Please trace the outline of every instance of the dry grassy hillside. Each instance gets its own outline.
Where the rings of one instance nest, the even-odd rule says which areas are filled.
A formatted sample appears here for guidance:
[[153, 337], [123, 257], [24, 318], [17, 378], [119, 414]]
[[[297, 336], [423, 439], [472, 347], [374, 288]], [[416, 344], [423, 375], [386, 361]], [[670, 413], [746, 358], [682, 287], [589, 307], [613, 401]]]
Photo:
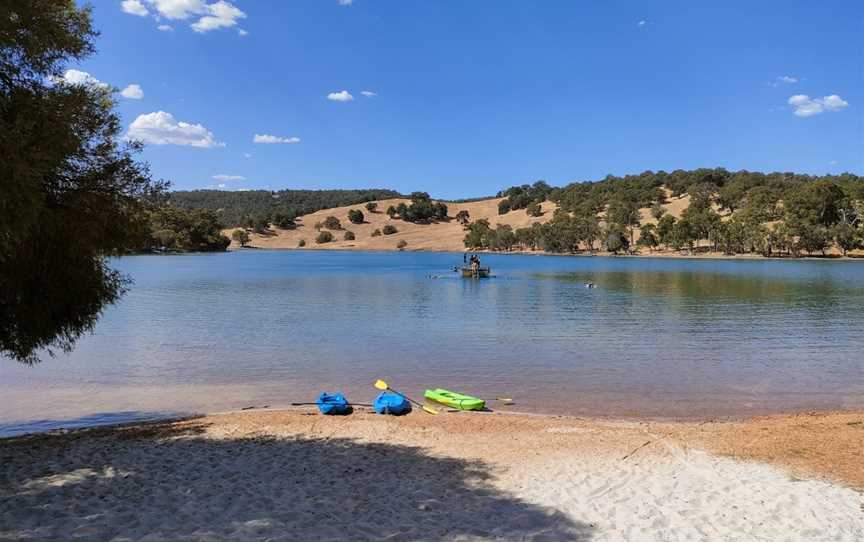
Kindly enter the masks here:
[[[298, 228], [291, 230], [273, 228], [267, 236], [250, 232], [252, 247], [271, 249], [297, 249], [301, 239], [306, 241], [305, 248], [336, 250], [397, 250], [397, 244], [403, 239], [407, 244], [404, 250], [449, 251], [463, 251], [464, 228], [455, 219], [429, 224], [416, 224], [389, 217], [384, 211], [390, 206], [395, 206], [403, 202], [410, 205], [410, 199], [389, 199], [378, 201], [378, 212], [369, 213], [363, 204], [327, 209], [297, 218]], [[453, 217], [462, 210], [468, 211], [471, 220], [487, 219], [493, 227], [499, 224], [507, 224], [515, 228], [527, 227], [536, 222], [543, 223], [551, 219], [557, 206], [549, 201], [542, 203], [543, 215], [539, 217], [529, 217], [523, 208], [499, 216], [498, 204], [502, 197], [464, 203], [447, 203], [449, 216]], [[340, 219], [343, 231], [333, 231], [334, 241], [322, 244], [315, 243], [315, 239], [319, 232], [314, 228], [315, 224], [330, 216]], [[667, 203], [663, 206], [669, 214], [678, 218], [689, 205], [690, 195], [673, 197], [667, 192]], [[351, 224], [347, 212], [352, 209], [360, 209], [366, 217], [363, 224]], [[390, 235], [372, 236], [374, 229], [382, 229], [388, 224], [395, 226], [399, 232]], [[641, 210], [642, 223], [657, 223], [646, 208]], [[346, 242], [343, 238], [346, 229], [355, 233], [355, 240]], [[234, 228], [223, 230], [229, 238]], [[230, 248], [240, 248], [233, 241]], [[634, 236], [638, 240], [638, 229]]]
[[[329, 209], [302, 216], [297, 219], [298, 228], [291, 230], [273, 229], [272, 234], [262, 235], [250, 232], [252, 239], [251, 246], [272, 249], [297, 248], [301, 239], [306, 241], [306, 248], [341, 250], [347, 249], [362, 250], [396, 250], [400, 240], [407, 241], [406, 250], [446, 251], [464, 251], [463, 239], [464, 234], [462, 225], [454, 219], [430, 224], [416, 224], [389, 217], [384, 211], [390, 206], [395, 206], [403, 202], [410, 205], [410, 199], [389, 199], [378, 201], [378, 212], [369, 213], [363, 204]], [[508, 224], [516, 228], [526, 227], [535, 222], [545, 222], [551, 218], [556, 206], [550, 202], [544, 202], [542, 206], [544, 213], [541, 217], [530, 217], [524, 210], [512, 211], [504, 215], [498, 215], [498, 203], [501, 197], [487, 200], [465, 203], [447, 203], [449, 216], [453, 217], [462, 210], [467, 210], [472, 221], [485, 218], [493, 225]], [[319, 245], [314, 241], [319, 232], [313, 226], [329, 216], [335, 216], [342, 223], [343, 231], [332, 231], [335, 241]], [[350, 209], [359, 209], [365, 214], [365, 223], [352, 225], [347, 218]], [[388, 224], [396, 226], [398, 233], [371, 237], [374, 229], [382, 229]], [[343, 241], [344, 230], [351, 230], [355, 235], [355, 241]], [[234, 228], [224, 231], [229, 237]], [[230, 248], [237, 248], [236, 242]]]

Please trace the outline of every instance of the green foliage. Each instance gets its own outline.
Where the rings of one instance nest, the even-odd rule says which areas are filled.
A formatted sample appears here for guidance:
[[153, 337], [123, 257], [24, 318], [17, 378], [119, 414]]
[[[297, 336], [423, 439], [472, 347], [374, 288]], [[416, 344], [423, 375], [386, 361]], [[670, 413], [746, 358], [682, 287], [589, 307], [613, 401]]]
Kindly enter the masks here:
[[391, 205], [387, 207], [386, 213], [388, 217], [393, 218], [397, 215], [397, 211], [395, 207]]
[[407, 247], [408, 243], [403, 239], [398, 242], [396, 246], [397, 249], [402, 250]]
[[672, 245], [674, 228], [676, 221], [675, 217], [667, 214], [659, 218], [656, 230], [657, 238], [660, 243], [668, 247]]
[[371, 237], [375, 237], [383, 235], [382, 234], [381, 230], [376, 228], [376, 229], [372, 231], [371, 236]]
[[626, 251], [629, 247], [629, 241], [624, 228], [616, 224], [612, 224], [604, 233], [604, 248], [609, 252], [616, 254], [621, 251]]
[[448, 211], [446, 204], [439, 202], [433, 202], [425, 192], [415, 192], [411, 194], [411, 204], [399, 203], [391, 214], [389, 207], [387, 214], [392, 218], [397, 216], [403, 220], [416, 223], [430, 223], [436, 220], [446, 220]]
[[284, 229], [295, 229], [296, 227], [295, 217], [283, 212], [278, 212], [273, 214], [272, 221], [273, 225], [279, 228]]
[[362, 224], [365, 219], [363, 212], [358, 209], [352, 209], [348, 211], [348, 218], [351, 223], [356, 224]]
[[230, 240], [221, 233], [219, 224], [214, 213], [204, 210], [186, 212], [169, 206], [163, 206], [152, 209], [146, 213], [149, 223], [149, 233], [145, 235], [142, 243], [139, 247], [134, 247], [134, 251], [149, 252], [155, 251], [200, 252], [223, 251], [229, 246]]
[[[166, 185], [151, 181], [147, 167], [133, 159], [141, 145], [121, 142], [121, 120], [115, 112], [112, 90], [92, 85], [73, 85], [58, 81], [65, 68], [84, 59], [94, 52], [91, 10], [72, 1], [42, 0], [5, 0], [0, 3], [0, 205], [0, 352], [25, 363], [37, 362], [39, 349], [70, 351], [80, 335], [92, 329], [104, 307], [119, 300], [130, 280], [108, 266], [107, 257], [138, 247], [149, 234], [146, 211]], [[159, 232], [162, 239], [171, 239], [170, 232]]]
[[853, 250], [861, 247], [864, 242], [862, 235], [855, 226], [848, 223], [841, 223], [833, 227], [831, 232], [834, 240], [845, 256], [849, 250]]
[[526, 208], [526, 213], [530, 216], [534, 217], [538, 217], [542, 216], [543, 212], [540, 203], [535, 202], [530, 204]]
[[658, 201], [653, 204], [650, 211], [651, 215], [654, 219], [659, 221], [666, 213], [666, 211], [662, 204]]
[[306, 246], [306, 242], [305, 239], [300, 239], [298, 242], [298, 247], [302, 248]]
[[385, 235], [389, 235], [394, 234], [398, 232], [397, 228], [393, 225], [392, 224], [388, 224], [383, 227], [383, 234]]
[[175, 191], [168, 194], [169, 202], [175, 207], [188, 210], [199, 209], [207, 209], [217, 213], [221, 224], [226, 227], [245, 225], [242, 220], [247, 216], [269, 215], [275, 217], [279, 212], [292, 218], [325, 209], [362, 204], [376, 200], [402, 197], [398, 192], [384, 189], [365, 189], [363, 190], [284, 190], [272, 192], [265, 190], [243, 191], [200, 190], [192, 191]]
[[497, 197], [506, 198], [499, 203], [499, 214], [505, 214], [511, 210], [526, 209], [533, 204], [539, 204], [547, 199], [554, 189], [544, 181], [540, 180], [531, 185], [514, 186], [498, 193]]
[[342, 228], [341, 221], [340, 223], [339, 219], [333, 216], [327, 216], [323, 222], [323, 227], [332, 230], [341, 230]]
[[245, 247], [250, 241], [250, 237], [248, 233], [245, 229], [237, 229], [232, 232], [231, 239], [238, 243], [241, 247]]
[[636, 246], [647, 248], [651, 251], [659, 245], [659, 241], [656, 232], [656, 225], [648, 223], [641, 226], [640, 231], [640, 236]]
[[320, 232], [316, 237], [315, 241], [319, 244], [329, 243], [329, 242], [333, 241], [333, 236], [331, 232], [326, 230]]
[[344, 240], [347, 241], [351, 241], [355, 240], [355, 234], [351, 231], [347, 231], [346, 229], [344, 236]]
[[458, 222], [463, 226], [468, 224], [470, 220], [470, 213], [466, 210], [460, 210], [455, 217]]
[[374, 202], [370, 202], [366, 203], [365, 208], [366, 208], [368, 212], [373, 213], [377, 212], [377, 202], [372, 201]]

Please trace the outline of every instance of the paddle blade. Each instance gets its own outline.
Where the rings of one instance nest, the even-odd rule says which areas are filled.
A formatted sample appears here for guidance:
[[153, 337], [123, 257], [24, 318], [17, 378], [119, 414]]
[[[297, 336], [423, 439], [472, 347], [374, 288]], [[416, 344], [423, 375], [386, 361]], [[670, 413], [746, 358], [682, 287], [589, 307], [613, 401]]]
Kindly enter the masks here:
[[436, 415], [440, 413], [435, 409], [427, 405], [422, 405], [422, 409], [426, 412], [430, 414]]
[[374, 387], [381, 390], [387, 390], [389, 387], [385, 381], [379, 379], [374, 383]]

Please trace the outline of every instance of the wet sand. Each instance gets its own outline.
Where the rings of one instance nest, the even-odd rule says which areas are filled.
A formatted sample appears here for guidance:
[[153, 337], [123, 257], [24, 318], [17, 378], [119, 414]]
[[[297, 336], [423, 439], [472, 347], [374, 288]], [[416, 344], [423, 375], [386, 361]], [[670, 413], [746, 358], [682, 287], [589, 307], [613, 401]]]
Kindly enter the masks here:
[[238, 412], [178, 421], [0, 440], [0, 540], [34, 539], [165, 540], [239, 539], [302, 540], [859, 540], [864, 539], [864, 411], [775, 416], [736, 422], [671, 423], [483, 413], [443, 413], [436, 417], [419, 412], [398, 419], [359, 411], [345, 418], [322, 417], [309, 410]]

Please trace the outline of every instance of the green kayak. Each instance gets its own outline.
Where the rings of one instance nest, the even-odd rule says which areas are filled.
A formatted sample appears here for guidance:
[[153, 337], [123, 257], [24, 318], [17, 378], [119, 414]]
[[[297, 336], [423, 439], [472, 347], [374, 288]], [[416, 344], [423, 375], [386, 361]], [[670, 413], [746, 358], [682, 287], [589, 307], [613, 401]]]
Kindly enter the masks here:
[[439, 388], [432, 390], [426, 390], [424, 394], [426, 398], [453, 408], [463, 410], [482, 410], [485, 406], [485, 400]]

